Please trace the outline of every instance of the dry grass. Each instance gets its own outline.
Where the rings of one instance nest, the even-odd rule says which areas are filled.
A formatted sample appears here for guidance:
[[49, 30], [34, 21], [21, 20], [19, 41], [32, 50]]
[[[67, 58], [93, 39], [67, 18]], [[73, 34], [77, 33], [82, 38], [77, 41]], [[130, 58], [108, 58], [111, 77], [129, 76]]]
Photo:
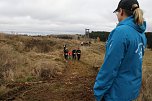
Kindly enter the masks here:
[[4, 85], [0, 86], [0, 95], [1, 95], [10, 90], [9, 88], [6, 88], [6, 86], [2, 86]]
[[139, 101], [152, 101], [152, 84], [151, 86], [152, 82], [152, 51], [148, 49], [145, 51], [145, 54], [143, 64], [143, 83], [142, 81], [143, 84], [142, 85], [141, 94], [138, 100]]
[[57, 74], [56, 73], [60, 74], [60, 73], [64, 67], [63, 61], [60, 59], [60, 55], [58, 51], [58, 53], [56, 53], [56, 50], [61, 50], [62, 45], [63, 44], [55, 46], [56, 42], [55, 39], [51, 39], [47, 38], [42, 39], [41, 37], [34, 37], [22, 36], [6, 35], [1, 33], [0, 36], [0, 47], [1, 45], [0, 54], [0, 75], [1, 75], [0, 79], [0, 84], [13, 81], [22, 81], [24, 82], [30, 79], [37, 79], [41, 78], [40, 75], [44, 70], [41, 68], [46, 68], [51, 71], [46, 75], [52, 75], [49, 77], [54, 77], [52, 76]]

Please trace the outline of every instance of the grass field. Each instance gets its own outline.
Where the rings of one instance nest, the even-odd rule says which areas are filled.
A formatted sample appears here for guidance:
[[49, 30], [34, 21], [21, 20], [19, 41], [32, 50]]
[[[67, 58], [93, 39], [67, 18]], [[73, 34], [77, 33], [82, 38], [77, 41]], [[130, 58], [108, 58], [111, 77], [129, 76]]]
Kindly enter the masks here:
[[[38, 36], [30, 36], [12, 35], [8, 35], [1, 33], [0, 36], [0, 47], [1, 45], [0, 52], [0, 100], [26, 101], [94, 101], [93, 91], [92, 90], [94, 83], [96, 75], [99, 69], [103, 62], [105, 50], [104, 43], [102, 42], [98, 42], [92, 41], [91, 46], [79, 46], [82, 40], [66, 39], [60, 39], [48, 36], [44, 37]], [[152, 51], [146, 48], [143, 64], [143, 83], [140, 96], [136, 101], [152, 101], [152, 85], [151, 87], [152, 79]], [[65, 61], [63, 55], [63, 45], [66, 44], [69, 50], [80, 47], [82, 54], [80, 61], [74, 60]]]

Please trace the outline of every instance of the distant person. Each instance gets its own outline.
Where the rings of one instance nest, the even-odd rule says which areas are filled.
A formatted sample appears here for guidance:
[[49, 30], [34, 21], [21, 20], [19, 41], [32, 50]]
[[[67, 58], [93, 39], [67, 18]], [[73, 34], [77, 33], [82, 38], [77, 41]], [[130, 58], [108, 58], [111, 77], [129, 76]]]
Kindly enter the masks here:
[[97, 101], [105, 100], [106, 101], [130, 101], [135, 100], [138, 96], [139, 95], [142, 81], [142, 64], [144, 52], [144, 50], [146, 46], [146, 36], [145, 38], [146, 23], [143, 18], [143, 13], [141, 9], [137, 0], [121, 0], [118, 5], [117, 9], [114, 11], [116, 14], [119, 22], [115, 29], [111, 32], [108, 38], [106, 46], [106, 50], [104, 62], [101, 68], [98, 73], [94, 86], [94, 94], [96, 98]]
[[72, 58], [72, 52], [70, 50], [68, 53], [68, 59], [71, 60]]
[[72, 52], [72, 59], [75, 60], [76, 60], [76, 49], [73, 49]]
[[65, 60], [68, 60], [68, 52], [69, 52], [67, 48], [65, 48], [64, 52], [64, 56]]
[[66, 48], [66, 43], [64, 46], [64, 51]]
[[89, 41], [89, 47], [91, 45], [91, 41]]
[[78, 48], [76, 52], [77, 54], [77, 58], [79, 62], [81, 55], [81, 50]]
[[83, 46], [84, 42], [81, 42], [81, 46]]

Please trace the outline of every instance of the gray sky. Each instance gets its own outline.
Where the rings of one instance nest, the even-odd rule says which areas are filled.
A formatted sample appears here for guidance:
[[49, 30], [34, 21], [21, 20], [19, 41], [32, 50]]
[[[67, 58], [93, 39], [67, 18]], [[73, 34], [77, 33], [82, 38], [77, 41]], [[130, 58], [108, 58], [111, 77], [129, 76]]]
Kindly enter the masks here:
[[[85, 28], [89, 28], [92, 31], [110, 31], [115, 28], [117, 21], [116, 15], [112, 12], [116, 9], [119, 0], [0, 0], [0, 31], [16, 31], [37, 32], [48, 32], [54, 34], [67, 33], [73, 34], [78, 33], [83, 34]], [[152, 5], [152, 0], [138, 0], [140, 4], [140, 7], [143, 9], [144, 13], [144, 17], [147, 22], [147, 31], [152, 31], [152, 14], [150, 10], [152, 10], [151, 3]]]

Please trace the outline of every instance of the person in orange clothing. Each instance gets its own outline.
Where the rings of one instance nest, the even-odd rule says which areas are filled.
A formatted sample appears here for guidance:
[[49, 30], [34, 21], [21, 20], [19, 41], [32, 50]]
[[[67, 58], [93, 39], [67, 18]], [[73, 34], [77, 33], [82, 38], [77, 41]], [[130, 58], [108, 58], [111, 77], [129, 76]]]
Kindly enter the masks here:
[[72, 52], [70, 50], [68, 53], [68, 59], [71, 60], [72, 58]]

